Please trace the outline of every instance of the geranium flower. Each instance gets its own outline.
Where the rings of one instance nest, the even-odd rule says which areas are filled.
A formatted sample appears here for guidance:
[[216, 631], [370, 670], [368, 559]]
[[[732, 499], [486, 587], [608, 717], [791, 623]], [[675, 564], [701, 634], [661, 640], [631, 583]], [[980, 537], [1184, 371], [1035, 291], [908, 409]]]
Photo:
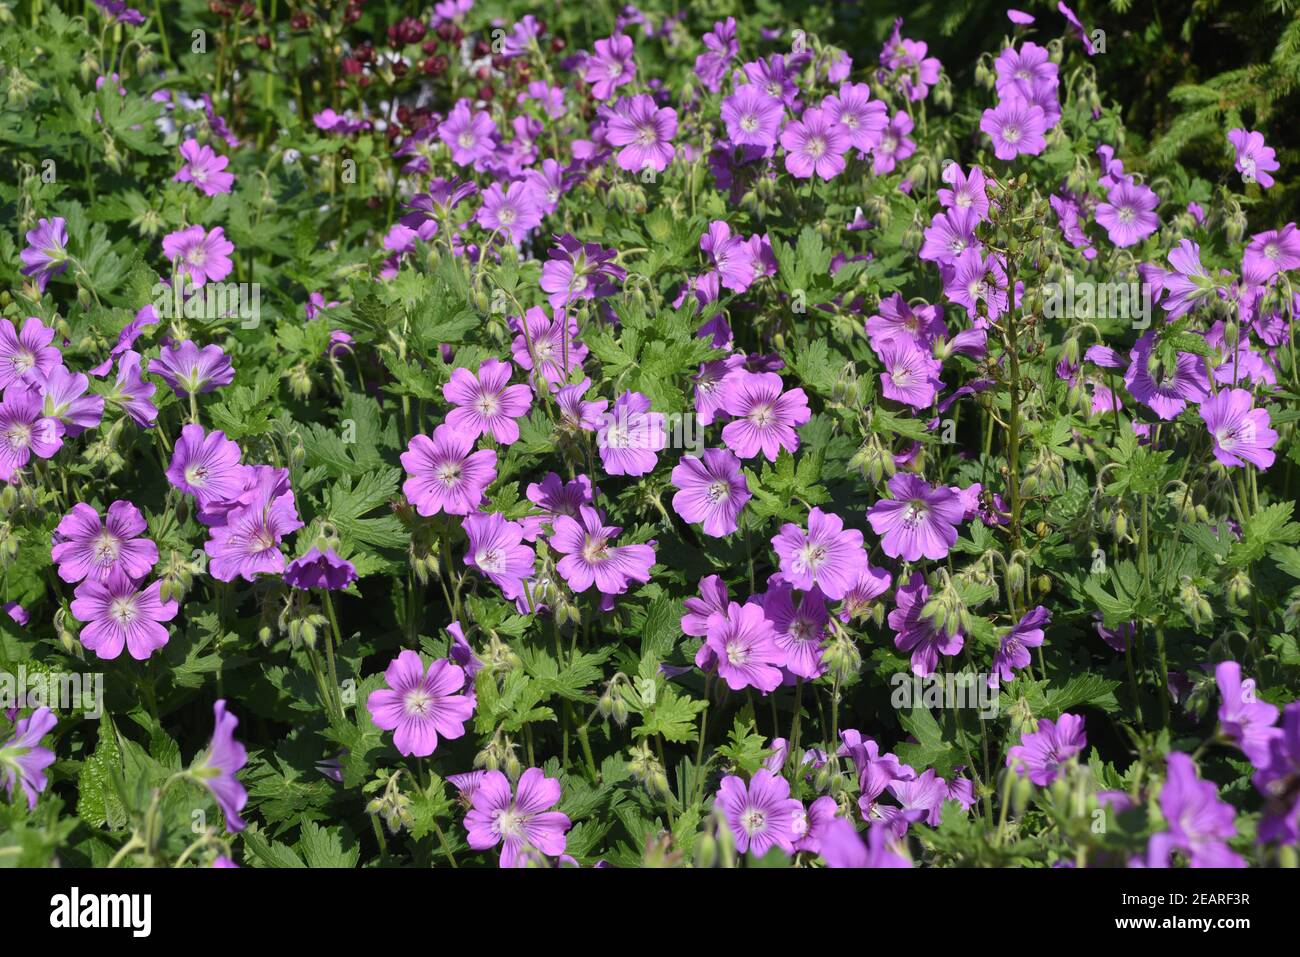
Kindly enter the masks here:
[[1261, 470], [1267, 470], [1275, 461], [1275, 455], [1271, 450], [1279, 435], [1272, 429], [1268, 411], [1254, 407], [1251, 393], [1243, 389], [1223, 389], [1203, 401], [1198, 410], [1213, 440], [1213, 450], [1216, 460], [1228, 467], [1242, 467], [1248, 463]]
[[605, 425], [597, 434], [597, 443], [602, 464], [609, 475], [641, 476], [654, 470], [657, 461], [657, 453], [666, 447], [665, 416], [661, 413], [652, 411], [649, 398], [638, 392], [625, 392], [615, 400]]
[[6, 389], [15, 382], [38, 383], [42, 377], [60, 365], [62, 361], [60, 350], [51, 344], [55, 334], [54, 329], [46, 326], [39, 318], [29, 317], [24, 322], [20, 333], [9, 319], [0, 319], [0, 389]]
[[508, 385], [513, 370], [509, 364], [495, 359], [488, 359], [480, 364], [477, 376], [460, 367], [453, 370], [449, 382], [443, 386], [443, 397], [455, 406], [446, 416], [446, 423], [472, 441], [484, 434], [490, 434], [500, 444], [511, 445], [519, 439], [519, 430], [516, 419], [526, 416], [532, 404], [532, 390], [525, 384]]
[[592, 85], [591, 92], [595, 98], [602, 101], [610, 99], [616, 89], [632, 81], [636, 75], [636, 65], [632, 38], [622, 34], [617, 34], [594, 42], [595, 53], [586, 57], [582, 67], [583, 80]]
[[890, 479], [889, 487], [892, 498], [879, 500], [866, 513], [873, 530], [882, 538], [881, 546], [887, 556], [915, 562], [923, 557], [938, 560], [945, 558], [957, 537], [956, 527], [963, 521], [965, 511], [959, 496], [946, 486], [931, 487], [923, 478], [912, 473], [898, 472]]
[[480, 571], [501, 588], [506, 599], [514, 599], [522, 595], [523, 581], [533, 575], [535, 554], [532, 548], [523, 544], [524, 531], [519, 523], [506, 520], [500, 513], [475, 512], [465, 516], [462, 524], [469, 541], [465, 564]]
[[240, 815], [247, 802], [247, 792], [236, 776], [247, 763], [246, 748], [233, 737], [239, 720], [227, 712], [225, 699], [219, 699], [214, 704], [215, 728], [209, 747], [195, 762], [189, 773], [209, 790], [225, 817], [227, 831], [231, 833], [242, 831], [246, 824]]
[[782, 447], [792, 453], [799, 448], [797, 428], [807, 423], [812, 416], [802, 387], [783, 392], [782, 376], [769, 372], [757, 373], [738, 368], [726, 376], [721, 385], [723, 409], [735, 419], [725, 426], [722, 433], [724, 443], [742, 459], [750, 459], [761, 453], [771, 462], [775, 462]]
[[8, 797], [12, 802], [17, 787], [21, 786], [30, 810], [35, 808], [38, 796], [49, 784], [44, 770], [54, 763], [56, 756], [52, 750], [41, 746], [40, 741], [55, 728], [58, 720], [47, 706], [36, 708], [29, 716], [15, 720], [11, 736], [0, 744], [0, 773]]
[[785, 125], [780, 137], [781, 146], [786, 150], [785, 167], [796, 179], [807, 179], [815, 175], [827, 181], [844, 171], [846, 165], [843, 154], [852, 146], [851, 131], [828, 111], [809, 107], [798, 120], [791, 120]]
[[739, 146], [750, 146], [769, 151], [776, 144], [785, 108], [781, 100], [771, 96], [759, 86], [750, 83], [738, 87], [733, 94], [722, 100], [721, 115], [731, 142]]
[[162, 350], [160, 357], [149, 362], [148, 371], [162, 377], [179, 397], [210, 392], [233, 381], [235, 373], [229, 358], [220, 346], [213, 344], [206, 345], [201, 349], [190, 339]]
[[547, 810], [559, 802], [562, 795], [560, 781], [546, 777], [539, 768], [527, 768], [519, 778], [516, 791], [512, 794], [509, 780], [500, 771], [489, 770], [478, 780], [470, 798], [471, 808], [465, 818], [468, 844], [475, 850], [483, 850], [502, 845], [499, 866], [507, 868], [521, 867], [525, 860], [525, 850], [531, 848], [552, 858], [563, 854], [566, 844], [565, 833], [572, 823], [564, 813]]
[[208, 280], [222, 281], [234, 270], [232, 256], [235, 246], [225, 238], [223, 227], [218, 227], [206, 232], [202, 226], [194, 225], [165, 236], [162, 243], [163, 255], [188, 275], [190, 284], [194, 286], [203, 286]]
[[475, 441], [445, 422], [435, 430], [432, 438], [421, 434], [414, 435], [399, 459], [409, 477], [403, 485], [403, 492], [419, 514], [426, 517], [441, 512], [457, 515], [465, 515], [477, 508], [487, 487], [496, 479], [496, 453], [492, 450], [472, 451]]
[[720, 537], [732, 534], [738, 529], [737, 519], [746, 502], [752, 497], [738, 459], [729, 451], [717, 448], [704, 450], [700, 459], [686, 454], [674, 468], [671, 477], [672, 485], [678, 489], [672, 500], [673, 510], [688, 522], [700, 522], [705, 535]]
[[662, 173], [673, 159], [674, 149], [671, 142], [677, 131], [677, 112], [671, 107], [658, 107], [651, 96], [639, 94], [629, 100], [621, 99], [608, 121], [606, 137], [611, 146], [622, 147], [617, 154], [617, 164], [622, 169], [637, 173], [648, 168]]
[[408, 649], [400, 652], [385, 670], [385, 681], [388, 687], [371, 691], [366, 704], [372, 723], [381, 729], [395, 732], [393, 742], [400, 754], [407, 756], [426, 757], [434, 752], [441, 738], [454, 740], [461, 737], [474, 711], [474, 699], [461, 693], [465, 685], [465, 674], [461, 667], [445, 659], [437, 659], [425, 670], [419, 654]]
[[1032, 782], [1041, 787], [1049, 786], [1057, 777], [1062, 765], [1079, 754], [1086, 745], [1083, 717], [1063, 712], [1055, 722], [1044, 717], [1038, 720], [1037, 731], [1023, 733], [1020, 744], [1008, 749], [1006, 765], [1022, 776], [1027, 775]]
[[854, 529], [845, 529], [840, 517], [814, 506], [808, 514], [808, 531], [792, 523], [784, 524], [771, 543], [779, 558], [781, 574], [795, 587], [808, 592], [815, 584], [831, 601], [843, 598], [867, 569], [868, 561], [861, 531]]
[[144, 577], [158, 561], [159, 553], [154, 541], [139, 537], [147, 528], [147, 523], [135, 505], [127, 501], [116, 500], [108, 508], [105, 521], [101, 521], [99, 513], [87, 503], [76, 503], [60, 521], [55, 530], [56, 541], [50, 554], [58, 569], [59, 576], [64, 582], [74, 583], [86, 578], [101, 582], [119, 576], [137, 580]]
[[74, 598], [69, 607], [74, 618], [85, 624], [79, 636], [82, 645], [102, 659], [115, 659], [126, 649], [133, 659], [144, 661], [169, 641], [169, 631], [162, 623], [173, 620], [180, 609], [175, 599], [164, 601], [160, 598], [161, 581], [156, 581], [142, 589], [125, 576], [113, 576], [103, 581], [87, 579], [76, 588]]
[[49, 219], [39, 218], [36, 228], [25, 233], [27, 247], [19, 254], [24, 264], [20, 271], [22, 275], [33, 277], [40, 292], [44, 292], [49, 279], [64, 272], [68, 267], [66, 222], [61, 216]]
[[574, 592], [584, 592], [594, 584], [602, 594], [612, 596], [624, 593], [632, 581], [648, 582], [655, 559], [654, 548], [647, 544], [613, 545], [613, 539], [623, 531], [621, 527], [604, 525], [601, 515], [595, 508], [583, 504], [576, 519], [567, 515], [556, 515], [552, 521], [553, 532], [549, 540], [550, 547], [563, 556], [555, 567]]
[[210, 147], [200, 144], [192, 138], [184, 141], [180, 147], [180, 153], [185, 162], [173, 178], [179, 182], [190, 182], [208, 197], [231, 192], [234, 181], [234, 175], [226, 170], [230, 160], [226, 157], [217, 155]]
[[803, 813], [802, 803], [790, 797], [789, 782], [765, 769], [761, 769], [753, 775], [748, 785], [737, 775], [727, 775], [722, 779], [714, 802], [721, 810], [734, 837], [737, 851], [761, 857], [774, 847], [778, 847], [788, 855], [794, 852], [796, 816]]

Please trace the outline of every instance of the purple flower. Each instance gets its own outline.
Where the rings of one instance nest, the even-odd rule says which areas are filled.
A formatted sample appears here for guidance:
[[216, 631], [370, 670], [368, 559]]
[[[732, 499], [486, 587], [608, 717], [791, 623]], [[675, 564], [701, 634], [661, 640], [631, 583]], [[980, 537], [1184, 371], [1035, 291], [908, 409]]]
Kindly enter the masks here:
[[201, 349], [191, 340], [187, 340], [178, 345], [163, 349], [159, 358], [149, 361], [148, 371], [162, 377], [179, 397], [210, 392], [233, 381], [235, 373], [229, 359], [220, 346], [209, 344]]
[[831, 600], [842, 599], [868, 569], [868, 557], [863, 545], [863, 534], [855, 529], [845, 529], [841, 517], [814, 507], [809, 511], [807, 532], [793, 523], [785, 523], [770, 542], [779, 557], [781, 573], [794, 587], [807, 592], [815, 585]]
[[483, 193], [483, 204], [476, 214], [476, 222], [486, 230], [503, 232], [513, 244], [518, 245], [527, 236], [528, 232], [540, 224], [542, 217], [542, 211], [536, 200], [534, 191], [521, 181], [514, 181], [504, 191], [500, 184], [494, 183]]
[[[726, 615], [730, 604], [727, 587], [719, 575], [709, 575], [699, 582], [700, 597], [687, 597], [684, 602], [686, 613], [681, 620], [681, 626], [684, 634], [697, 637], [706, 637], [708, 633], [708, 623], [711, 616], [715, 614]], [[699, 664], [702, 669], [707, 665]]]
[[753, 250], [746, 241], [738, 235], [733, 234], [729, 225], [723, 221], [713, 220], [700, 240], [700, 248], [709, 258], [722, 286], [738, 293], [746, 291], [755, 280], [757, 263]]
[[539, 285], [548, 295], [552, 309], [558, 309], [573, 302], [606, 297], [614, 294], [627, 275], [624, 269], [615, 264], [617, 250], [604, 248], [598, 243], [580, 243], [571, 233], [555, 237], [558, 245], [548, 250], [548, 259], [543, 265]]
[[295, 589], [304, 590], [318, 589], [329, 590], [343, 590], [357, 579], [356, 569], [352, 563], [340, 557], [331, 549], [322, 550], [314, 545], [308, 552], [289, 563], [283, 575], [285, 582]]
[[822, 109], [829, 118], [841, 124], [848, 132], [850, 146], [865, 154], [877, 146], [888, 123], [888, 111], [883, 101], [871, 99], [870, 87], [866, 83], [859, 84], [845, 83], [840, 86], [837, 94], [825, 97], [821, 105]]
[[118, 360], [118, 371], [113, 391], [108, 394], [105, 400], [122, 407], [137, 425], [148, 428], [153, 426], [157, 417], [157, 409], [151, 400], [157, 389], [156, 385], [144, 380], [141, 368], [141, 356], [136, 351], [128, 350], [122, 354]]
[[1097, 50], [1085, 28], [1074, 11], [1061, 0], [1058, 0], [1058, 9], [1068, 22], [1077, 38], [1083, 46], [1088, 56], [1096, 55]]
[[462, 525], [469, 539], [465, 564], [481, 572], [501, 588], [505, 598], [513, 600], [523, 594], [523, 581], [533, 575], [535, 554], [532, 548], [523, 544], [524, 530], [519, 523], [508, 521], [499, 513], [476, 512], [465, 516]]
[[989, 135], [992, 140], [996, 157], [1009, 162], [1020, 155], [1037, 156], [1046, 148], [1045, 132], [1047, 128], [1047, 118], [1042, 108], [1018, 96], [1003, 100], [995, 108], [985, 109], [980, 124], [981, 131]]
[[888, 571], [874, 566], [868, 565], [857, 581], [844, 596], [843, 602], [837, 616], [840, 621], [847, 624], [866, 610], [874, 600], [888, 590], [892, 583], [892, 579]]
[[1253, 235], [1243, 255], [1243, 274], [1250, 284], [1263, 284], [1280, 272], [1300, 268], [1300, 232], [1294, 223], [1289, 223], [1280, 230], [1271, 230]]
[[409, 477], [402, 486], [404, 494], [421, 516], [427, 517], [440, 512], [457, 515], [465, 515], [477, 508], [487, 487], [496, 479], [496, 453], [492, 450], [472, 451], [475, 441], [445, 422], [435, 430], [432, 438], [421, 434], [414, 435], [399, 459]]
[[891, 780], [886, 787], [889, 792], [899, 803], [898, 807], [880, 804], [876, 806], [876, 812], [881, 822], [896, 839], [901, 839], [906, 833], [911, 823], [922, 821], [931, 826], [936, 826], [941, 822], [943, 802], [948, 798], [948, 786], [944, 779], [936, 775], [933, 769], [928, 769], [920, 775]]
[[1124, 182], [1111, 188], [1106, 202], [1098, 205], [1095, 214], [1096, 221], [1105, 228], [1112, 243], [1122, 248], [1134, 245], [1154, 233], [1159, 226], [1159, 219], [1155, 212], [1159, 202], [1158, 196], [1143, 184]]
[[69, 265], [66, 249], [68, 238], [65, 220], [59, 216], [51, 219], [40, 218], [36, 228], [27, 232], [25, 238], [28, 245], [20, 254], [24, 264], [20, 271], [22, 275], [34, 277], [40, 291], [44, 293], [48, 279], [65, 271]]
[[701, 39], [707, 51], [697, 56], [694, 67], [694, 71], [704, 87], [711, 92], [717, 92], [725, 75], [727, 66], [740, 50], [736, 37], [737, 25], [734, 17], [729, 17], [724, 21], [715, 22], [712, 31], [705, 33]]
[[910, 661], [912, 673], [922, 677], [932, 674], [936, 669], [939, 655], [952, 656], [958, 654], [964, 646], [964, 638], [960, 630], [950, 634], [944, 629], [937, 629], [929, 619], [922, 618], [921, 613], [929, 598], [930, 590], [921, 572], [914, 572], [905, 585], [900, 585], [895, 592], [896, 607], [888, 616], [888, 624], [895, 632], [894, 644], [900, 650], [911, 653]]
[[1178, 851], [1185, 855], [1191, 867], [1232, 868], [1246, 867], [1245, 861], [1228, 847], [1227, 841], [1236, 836], [1235, 811], [1231, 805], [1219, 799], [1217, 787], [1213, 783], [1198, 779], [1195, 764], [1189, 756], [1180, 752], [1170, 752], [1166, 757], [1167, 775], [1159, 797], [1160, 808], [1168, 829], [1151, 836], [1148, 848], [1147, 867], [1169, 867], [1171, 852]]
[[66, 436], [74, 437], [98, 425], [102, 418], [105, 402], [103, 395], [87, 395], [89, 380], [85, 374], [70, 372], [60, 364], [37, 378], [36, 384], [42, 400], [42, 411], [45, 416], [59, 422]]
[[163, 238], [162, 247], [164, 255], [188, 275], [190, 283], [194, 286], [202, 286], [209, 280], [220, 281], [230, 274], [233, 268], [233, 262], [230, 255], [236, 247], [225, 238], [223, 227], [218, 227], [206, 232], [202, 226], [196, 225], [169, 234]]
[[51, 345], [55, 333], [54, 329], [46, 326], [39, 318], [30, 317], [25, 320], [20, 333], [9, 319], [0, 320], [0, 389], [6, 389], [15, 382], [38, 383], [42, 377], [58, 367], [63, 360], [57, 347]]
[[231, 192], [234, 181], [234, 174], [225, 171], [229, 161], [227, 157], [217, 155], [209, 146], [200, 145], [195, 139], [187, 139], [179, 148], [185, 163], [174, 177], [177, 182], [191, 182], [208, 197]]
[[744, 365], [744, 357], [740, 355], [732, 355], [722, 359], [709, 361], [701, 364], [698, 374], [693, 377], [695, 384], [694, 404], [699, 424], [710, 425], [724, 409], [726, 394], [723, 383], [727, 375]]
[[1168, 255], [1168, 260], [1174, 267], [1173, 271], [1160, 272], [1159, 285], [1164, 294], [1160, 304], [1168, 313], [1169, 321], [1181, 317], [1203, 301], [1210, 299], [1218, 286], [1201, 262], [1201, 252], [1199, 244], [1183, 238]]
[[854, 824], [846, 818], [836, 817], [825, 826], [821, 840], [821, 853], [828, 868], [911, 868], [911, 863], [895, 851], [890, 844], [892, 833], [887, 825], [881, 821], [872, 825], [868, 833], [868, 841], [864, 843]]
[[1270, 188], [1274, 183], [1273, 177], [1269, 174], [1279, 169], [1273, 148], [1266, 146], [1263, 135], [1258, 132], [1237, 128], [1229, 131], [1227, 135], [1229, 141], [1236, 151], [1235, 167], [1246, 183], [1256, 182], [1264, 189]]
[[1015, 677], [1015, 671], [1029, 666], [1031, 660], [1028, 648], [1042, 646], [1044, 639], [1044, 627], [1051, 621], [1051, 612], [1041, 605], [1028, 612], [1002, 637], [998, 650], [993, 659], [992, 671], [987, 680], [990, 688], [998, 689], [1001, 681], [1012, 681]]
[[452, 161], [459, 166], [471, 166], [491, 156], [495, 150], [498, 131], [489, 114], [484, 111], [472, 111], [468, 100], [460, 100], [438, 128], [438, 135], [450, 149]]
[[233, 737], [239, 720], [227, 712], [225, 699], [214, 702], [215, 728], [208, 750], [197, 761], [189, 773], [209, 790], [225, 817], [227, 832], [234, 833], [244, 830], [245, 824], [240, 814], [247, 802], [247, 792], [238, 780], [237, 774], [247, 763], [246, 748]]
[[1005, 47], [994, 63], [996, 74], [996, 89], [1000, 98], [1019, 96], [1025, 99], [1031, 99], [1030, 93], [1039, 86], [1054, 90], [1059, 82], [1058, 66], [1052, 62], [1047, 49], [1031, 41], [1025, 41], [1018, 50], [1014, 47]]
[[54, 456], [62, 446], [63, 426], [55, 419], [44, 415], [39, 395], [24, 383], [17, 382], [5, 389], [0, 405], [0, 482], [8, 482], [16, 472], [27, 465], [34, 453], [38, 458], [48, 459]]
[[828, 111], [809, 107], [798, 120], [791, 120], [785, 125], [780, 137], [781, 146], [786, 150], [785, 166], [792, 176], [801, 179], [810, 178], [815, 174], [824, 180], [829, 180], [845, 170], [844, 154], [852, 144], [850, 130]]
[[522, 321], [517, 317], [511, 317], [510, 324], [520, 333], [512, 340], [512, 359], [522, 368], [533, 373], [554, 390], [567, 382], [570, 372], [580, 368], [588, 352], [587, 347], [576, 339], [578, 328], [576, 321], [568, 318], [563, 310], [555, 309], [555, 318], [549, 320], [541, 307], [532, 307], [527, 310]]
[[1265, 768], [1269, 763], [1271, 742], [1282, 733], [1275, 725], [1279, 714], [1278, 708], [1258, 699], [1254, 679], [1242, 679], [1240, 664], [1234, 661], [1226, 661], [1216, 665], [1215, 676], [1222, 700], [1218, 713], [1219, 724], [1223, 733], [1237, 744], [1256, 768]]
[[737, 851], [761, 857], [776, 846], [789, 856], [794, 851], [796, 817], [803, 813], [802, 803], [790, 797], [789, 782], [765, 769], [761, 769], [753, 775], [748, 785], [737, 775], [727, 775], [722, 780], [715, 798], [715, 806], [721, 810], [734, 837]]
[[161, 623], [171, 621], [178, 613], [178, 603], [173, 599], [162, 601], [160, 596], [161, 582], [156, 581], [142, 589], [125, 576], [113, 576], [103, 581], [88, 579], [79, 584], [69, 608], [75, 620], [86, 623], [79, 636], [82, 645], [102, 659], [116, 659], [125, 647], [133, 659], [144, 661], [169, 641], [168, 629]]
[[796, 429], [809, 421], [811, 414], [804, 391], [799, 387], [784, 393], [781, 375], [770, 372], [755, 373], [738, 368], [726, 376], [721, 385], [724, 411], [736, 418], [724, 427], [722, 435], [724, 443], [742, 459], [751, 459], [761, 452], [771, 462], [775, 462], [782, 447], [792, 453], [798, 449], [799, 443]]
[[1270, 427], [1271, 421], [1267, 410], [1254, 408], [1251, 393], [1244, 389], [1231, 388], [1222, 390], [1200, 403], [1199, 412], [1213, 440], [1213, 450], [1216, 460], [1228, 467], [1241, 467], [1248, 463], [1263, 471], [1267, 469], [1275, 462], [1275, 455], [1271, 450], [1279, 435]]
[[250, 476], [248, 468], [238, 463], [241, 455], [240, 447], [220, 430], [208, 433], [197, 423], [184, 426], [175, 447], [166, 475], [171, 484], [182, 491], [195, 496], [200, 508], [236, 498], [244, 488]]
[[598, 432], [605, 423], [609, 400], [599, 399], [589, 401], [584, 397], [590, 386], [590, 378], [584, 378], [581, 382], [559, 388], [555, 396], [557, 406], [560, 410], [563, 424], [574, 430]]
[[648, 168], [660, 172], [665, 170], [673, 158], [674, 150], [671, 141], [677, 132], [677, 112], [669, 107], [658, 108], [651, 96], [639, 94], [629, 100], [625, 98], [620, 100], [608, 121], [606, 137], [611, 145], [622, 148], [617, 155], [617, 163], [621, 169], [638, 172]]
[[633, 55], [633, 43], [630, 37], [618, 33], [594, 43], [595, 54], [588, 55], [582, 67], [583, 80], [592, 85], [592, 96], [601, 101], [610, 99], [617, 88], [631, 82], [636, 74], [636, 65]]
[[969, 175], [963, 173], [960, 165], [954, 162], [944, 167], [940, 178], [952, 188], [938, 188], [937, 194], [940, 201], [945, 207], [972, 210], [979, 221], [985, 221], [988, 217], [990, 205], [986, 191], [986, 179], [982, 170], [977, 166], [972, 166]]
[[[755, 688], [764, 693], [770, 692], [782, 684], [783, 676], [779, 666], [785, 663], [785, 657], [778, 645], [772, 623], [766, 616], [761, 605], [752, 602], [742, 605], [730, 601], [725, 612], [715, 612], [708, 618], [706, 643], [710, 652], [703, 660], [717, 669], [718, 674], [732, 690]], [[702, 661], [697, 655], [697, 665]]]
[[1008, 304], [1006, 272], [1000, 254], [991, 254], [985, 258], [977, 249], [968, 249], [959, 256], [955, 264], [939, 266], [944, 285], [944, 294], [954, 302], [965, 307], [969, 316], [975, 319], [978, 315], [978, 302], [985, 302], [988, 320], [996, 320], [1006, 309]]
[[474, 710], [474, 699], [461, 693], [465, 685], [465, 673], [461, 667], [444, 659], [436, 659], [425, 671], [419, 653], [403, 649], [384, 671], [388, 687], [372, 691], [367, 700], [367, 708], [373, 724], [381, 729], [395, 732], [393, 740], [398, 752], [405, 756], [427, 757], [435, 751], [440, 735], [445, 739], [460, 739]]
[[762, 148], [765, 152], [775, 146], [780, 129], [784, 110], [782, 101], [771, 96], [760, 87], [752, 83], [739, 86], [733, 94], [722, 100], [721, 115], [727, 129], [728, 136], [734, 145]]
[[1086, 745], [1083, 717], [1063, 712], [1055, 723], [1047, 718], [1039, 719], [1036, 732], [1027, 732], [1021, 736], [1021, 744], [1009, 749], [1006, 764], [1018, 774], [1027, 775], [1034, 784], [1045, 787], [1055, 780], [1062, 765], [1080, 753]]
[[525, 850], [531, 849], [551, 857], [562, 855], [566, 845], [566, 832], [572, 823], [564, 813], [547, 810], [559, 802], [562, 795], [560, 781], [546, 777], [540, 768], [527, 768], [519, 779], [516, 792], [512, 795], [509, 781], [502, 772], [494, 770], [486, 772], [478, 782], [470, 799], [471, 807], [465, 818], [468, 843], [474, 850], [484, 850], [501, 844], [500, 867], [513, 868], [525, 864]]
[[105, 521], [101, 521], [98, 512], [88, 504], [78, 503], [61, 519], [55, 531], [56, 542], [50, 555], [58, 567], [59, 578], [73, 584], [87, 578], [100, 582], [122, 576], [137, 580], [148, 574], [159, 558], [158, 548], [151, 540], [139, 537], [148, 527], [138, 508], [128, 501], [118, 500], [109, 505]]
[[40, 742], [57, 725], [57, 719], [48, 707], [41, 706], [28, 716], [15, 721], [12, 735], [0, 745], [0, 771], [9, 800], [13, 800], [16, 786], [20, 785], [27, 799], [29, 810], [35, 807], [38, 795], [46, 789], [48, 781], [44, 771], [55, 761], [56, 755], [52, 750], [41, 746]]
[[913, 473], [898, 472], [890, 479], [889, 487], [892, 498], [880, 500], [868, 510], [867, 517], [873, 529], [882, 539], [882, 548], [887, 556], [915, 562], [923, 557], [938, 560], [945, 558], [957, 537], [956, 526], [962, 522], [965, 510], [958, 495], [948, 486], [931, 487], [923, 478]]
[[600, 513], [592, 506], [582, 505], [577, 519], [566, 515], [557, 515], [552, 519], [553, 532], [549, 540], [550, 547], [563, 556], [556, 565], [558, 571], [573, 591], [584, 592], [594, 584], [603, 595], [612, 596], [624, 593], [632, 581], [648, 582], [655, 559], [654, 548], [647, 544], [615, 545], [611, 542], [622, 530], [621, 526], [604, 526]]
[[285, 570], [285, 560], [280, 548], [283, 536], [304, 526], [297, 512], [293, 492], [273, 469], [265, 469], [247, 501], [226, 515], [225, 524], [211, 528], [211, 537], [205, 544], [205, 551], [209, 558], [209, 573], [218, 580], [228, 583], [237, 576], [252, 582], [259, 573], [282, 575]]
[[532, 390], [525, 384], [508, 385], [513, 370], [509, 364], [495, 359], [488, 359], [480, 364], [477, 377], [464, 368], [454, 368], [449, 382], [443, 386], [444, 397], [455, 406], [447, 415], [445, 423], [472, 441], [484, 434], [491, 434], [500, 444], [509, 445], [517, 441], [520, 435], [516, 419], [527, 415], [532, 403]]
[[897, 338], [912, 342], [927, 350], [935, 339], [948, 332], [942, 318], [942, 310], [939, 306], [925, 305], [914, 308], [898, 292], [880, 300], [879, 314], [870, 316], [866, 321], [865, 328], [872, 350], [880, 353], [885, 342]]
[[886, 369], [880, 376], [883, 396], [918, 409], [927, 408], [935, 402], [938, 391], [944, 385], [939, 378], [941, 363], [923, 351], [911, 341], [900, 337], [885, 340], [878, 351]]
[[982, 250], [983, 246], [977, 238], [975, 230], [980, 221], [978, 215], [973, 209], [954, 206], [936, 215], [923, 233], [924, 241], [918, 255], [923, 260], [949, 264], [954, 264], [966, 249]]
[[1173, 364], [1156, 352], [1153, 334], [1149, 331], [1139, 339], [1130, 352], [1130, 363], [1124, 375], [1125, 385], [1136, 400], [1150, 407], [1161, 419], [1170, 420], [1177, 418], [1189, 401], [1200, 402], [1208, 396], [1208, 376], [1203, 359], [1191, 353], [1177, 353]]
[[794, 602], [794, 590], [788, 582], [775, 582], [761, 600], [764, 613], [773, 626], [776, 645], [784, 657], [784, 668], [795, 676], [811, 680], [820, 676], [827, 669], [822, 660], [822, 645], [829, 619], [829, 613], [824, 596], [816, 586], [804, 593], [797, 607]]
[[1082, 228], [1081, 221], [1084, 215], [1081, 207], [1075, 199], [1055, 195], [1049, 196], [1049, 202], [1056, 215], [1062, 235], [1073, 248], [1082, 250], [1083, 257], [1088, 260], [1094, 259], [1097, 254], [1089, 238]]
[[1251, 778], [1254, 784], [1268, 802], [1258, 828], [1258, 838], [1262, 843], [1273, 842], [1293, 844], [1300, 839], [1300, 702], [1293, 702], [1286, 707], [1280, 732], [1270, 742], [1268, 763]]
[[671, 475], [672, 484], [678, 490], [672, 500], [672, 509], [687, 522], [701, 522], [705, 534], [714, 537], [724, 537], [738, 530], [737, 517], [751, 497], [738, 459], [728, 450], [712, 448], [704, 450], [700, 459], [686, 454], [674, 468]]
[[910, 157], [915, 151], [916, 143], [908, 137], [914, 126], [913, 120], [906, 112], [898, 111], [891, 119], [889, 124], [882, 132], [879, 144], [872, 150], [873, 162], [873, 174], [884, 175], [894, 172], [897, 164]]
[[624, 392], [615, 402], [604, 426], [597, 434], [597, 442], [602, 464], [609, 475], [641, 476], [654, 470], [657, 461], [657, 453], [666, 447], [665, 419], [664, 414], [652, 411], [649, 398], [638, 392]]

